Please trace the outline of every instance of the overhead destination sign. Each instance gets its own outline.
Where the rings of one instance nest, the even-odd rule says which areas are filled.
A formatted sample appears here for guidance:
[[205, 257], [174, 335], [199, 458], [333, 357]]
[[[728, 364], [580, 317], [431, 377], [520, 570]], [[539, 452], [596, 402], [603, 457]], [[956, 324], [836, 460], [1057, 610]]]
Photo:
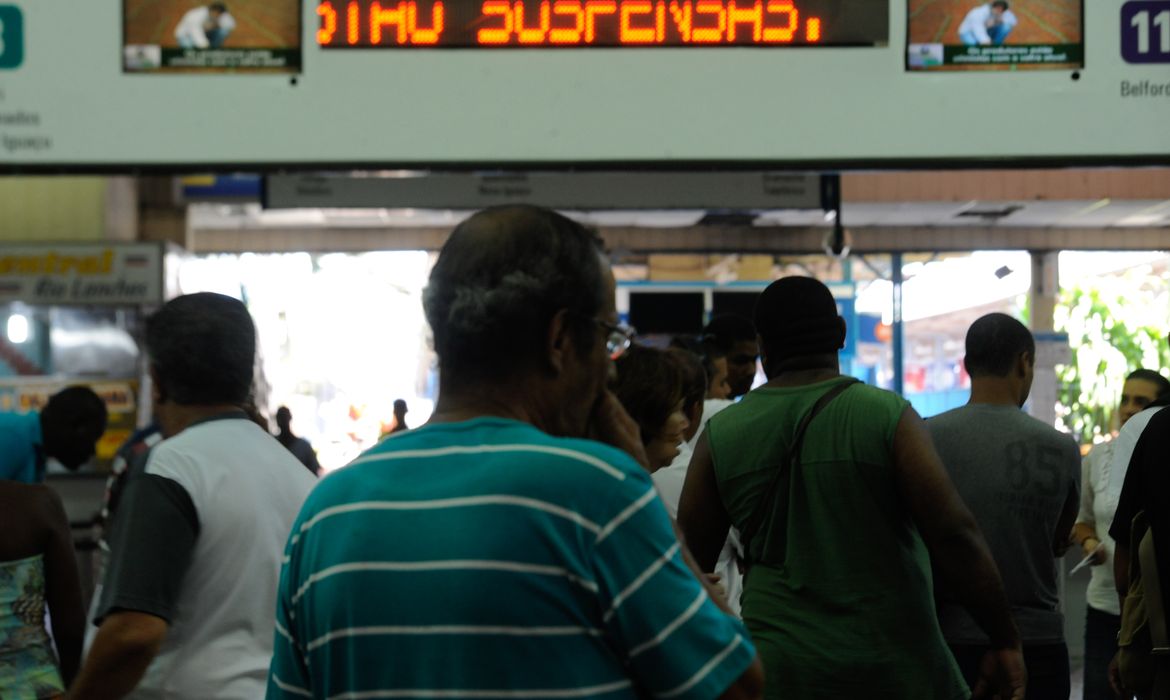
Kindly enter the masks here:
[[342, 207], [473, 209], [507, 203], [531, 203], [559, 209], [675, 209], [679, 208], [778, 209], [823, 209], [821, 177], [812, 174], [771, 172], [587, 172], [567, 173], [543, 172], [539, 173], [434, 173], [425, 175], [354, 177], [343, 174], [274, 175], [266, 179], [264, 204], [269, 208]]
[[316, 6], [320, 24], [315, 37], [322, 48], [528, 48], [782, 46], [882, 46], [888, 42], [889, 17], [888, 2], [873, 0], [399, 0], [324, 0]]
[[1010, 0], [1008, 10], [988, 0], [376, 0], [226, 0], [226, 12], [213, 12], [207, 0], [122, 0], [115, 2], [0, 1], [0, 173], [151, 168], [180, 172], [423, 170], [436, 172], [693, 170], [758, 171], [908, 167], [1109, 165], [1170, 163], [1169, 0]]

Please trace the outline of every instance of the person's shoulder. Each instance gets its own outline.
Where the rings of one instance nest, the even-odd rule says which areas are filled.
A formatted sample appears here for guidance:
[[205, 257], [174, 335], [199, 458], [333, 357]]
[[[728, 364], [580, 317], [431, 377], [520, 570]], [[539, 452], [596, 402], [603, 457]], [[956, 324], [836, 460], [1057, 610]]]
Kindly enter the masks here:
[[1017, 421], [1022, 428], [1032, 433], [1036, 440], [1063, 447], [1076, 446], [1076, 442], [1072, 435], [1059, 430], [1052, 425], [1020, 410]]
[[57, 491], [47, 484], [41, 483], [33, 484], [11, 481], [6, 481], [3, 486], [22, 501], [39, 505], [52, 504], [61, 504], [62, 500]]
[[909, 405], [908, 401], [893, 391], [870, 385], [860, 381], [857, 381], [848, 388], [844, 395], [852, 395], [857, 400], [876, 403], [901, 406]]
[[627, 453], [613, 446], [593, 440], [577, 438], [556, 438], [549, 436], [550, 446], [559, 450], [565, 450], [565, 456], [592, 465], [602, 472], [616, 479], [623, 480], [632, 476], [648, 480], [650, 474]]

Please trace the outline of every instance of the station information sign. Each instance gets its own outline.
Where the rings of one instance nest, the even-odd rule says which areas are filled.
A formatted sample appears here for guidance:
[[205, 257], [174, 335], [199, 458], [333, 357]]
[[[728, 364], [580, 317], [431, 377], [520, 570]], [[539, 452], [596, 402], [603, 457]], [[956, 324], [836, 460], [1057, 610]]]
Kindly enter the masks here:
[[783, 46], [885, 46], [889, 39], [889, 0], [321, 0], [316, 10], [320, 23], [315, 37], [321, 48], [559, 48]]

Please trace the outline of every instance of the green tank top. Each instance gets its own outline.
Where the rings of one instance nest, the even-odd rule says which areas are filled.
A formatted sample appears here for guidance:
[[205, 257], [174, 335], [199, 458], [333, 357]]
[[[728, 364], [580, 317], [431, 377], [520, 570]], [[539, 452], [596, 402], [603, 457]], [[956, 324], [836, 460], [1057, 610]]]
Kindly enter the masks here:
[[[929, 555], [897, 491], [891, 459], [895, 429], [908, 402], [892, 393], [859, 384], [843, 392], [810, 423], [804, 441], [801, 467], [792, 475], [786, 519], [773, 519], [755, 536], [748, 559], [754, 562], [743, 585], [742, 612], [766, 670], [766, 698], [801, 699], [879, 698], [959, 700], [970, 695], [943, 639], [935, 613]], [[733, 525], [742, 530], [779, 466], [785, 462], [799, 421], [820, 397], [844, 377], [801, 387], [757, 389], [710, 420], [708, 434], [720, 495]]]

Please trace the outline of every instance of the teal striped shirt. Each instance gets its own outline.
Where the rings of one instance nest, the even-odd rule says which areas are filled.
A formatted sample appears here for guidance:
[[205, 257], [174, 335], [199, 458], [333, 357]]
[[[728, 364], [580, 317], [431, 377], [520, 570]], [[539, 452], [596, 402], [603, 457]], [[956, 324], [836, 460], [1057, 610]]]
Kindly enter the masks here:
[[269, 700], [304, 698], [715, 698], [746, 670], [756, 654], [741, 623], [719, 611], [685, 564], [667, 514], [647, 473], [622, 452], [596, 442], [554, 438], [525, 423], [496, 418], [482, 418], [460, 423], [432, 425], [388, 439], [349, 466], [323, 479], [307, 500], [290, 535], [278, 595], [276, 641], [267, 694]]

